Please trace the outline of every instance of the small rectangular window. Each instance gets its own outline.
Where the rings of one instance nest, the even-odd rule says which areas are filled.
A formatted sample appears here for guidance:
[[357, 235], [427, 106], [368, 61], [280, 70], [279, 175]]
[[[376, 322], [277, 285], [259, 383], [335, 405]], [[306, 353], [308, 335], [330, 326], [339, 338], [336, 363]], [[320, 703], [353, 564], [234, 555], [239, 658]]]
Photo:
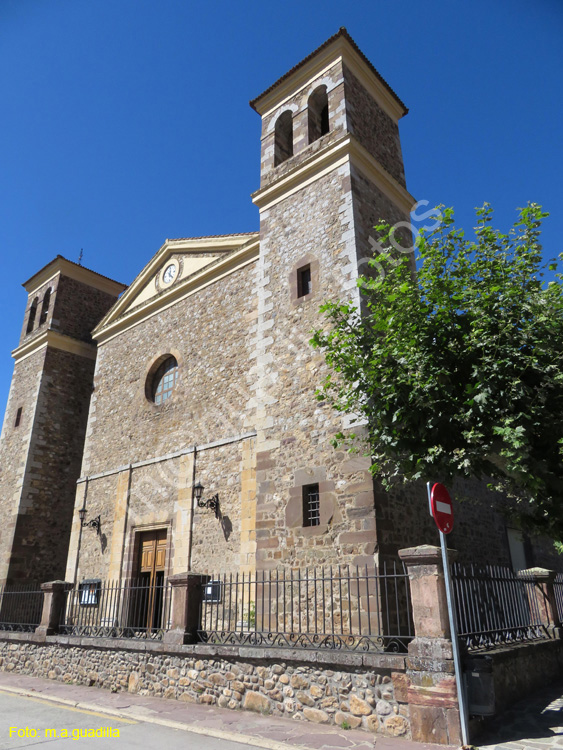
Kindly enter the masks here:
[[23, 407], [19, 407], [17, 411], [14, 427], [18, 428], [21, 422]]
[[303, 526], [307, 527], [320, 525], [320, 509], [319, 484], [311, 484], [303, 487]]
[[310, 265], [306, 265], [308, 266], [303, 267], [297, 271], [298, 293], [298, 297], [302, 297], [311, 293], [312, 289], [311, 270]]

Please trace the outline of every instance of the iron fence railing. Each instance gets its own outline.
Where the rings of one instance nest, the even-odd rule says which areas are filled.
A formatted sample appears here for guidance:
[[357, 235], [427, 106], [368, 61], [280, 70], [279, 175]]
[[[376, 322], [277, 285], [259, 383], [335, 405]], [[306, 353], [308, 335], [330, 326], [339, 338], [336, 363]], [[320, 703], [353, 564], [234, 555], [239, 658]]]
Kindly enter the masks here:
[[44, 595], [38, 584], [19, 585], [15, 584], [0, 587], [0, 630], [16, 632], [34, 632], [35, 628], [40, 624], [43, 604]]
[[563, 622], [563, 573], [558, 573], [554, 581], [554, 590], [557, 609], [558, 614], [560, 622]]
[[67, 593], [67, 599], [59, 629], [61, 633], [86, 637], [162, 639], [164, 632], [169, 628], [171, 607], [171, 585], [163, 580], [152, 583], [145, 580], [137, 580], [125, 582], [104, 582], [97, 579], [79, 583]]
[[489, 565], [481, 566], [454, 563], [452, 567], [452, 579], [457, 619], [459, 640], [470, 650], [485, 649], [515, 642], [546, 638], [548, 635], [540, 613], [534, 587], [534, 579], [529, 575], [521, 573], [517, 574], [509, 568]]
[[382, 569], [344, 565], [311, 569], [280, 570], [237, 575], [209, 575], [204, 586], [200, 615], [199, 640], [209, 643], [261, 647], [311, 648], [374, 651], [405, 651], [414, 634], [412, 623], [408, 574], [392, 562], [384, 565]]

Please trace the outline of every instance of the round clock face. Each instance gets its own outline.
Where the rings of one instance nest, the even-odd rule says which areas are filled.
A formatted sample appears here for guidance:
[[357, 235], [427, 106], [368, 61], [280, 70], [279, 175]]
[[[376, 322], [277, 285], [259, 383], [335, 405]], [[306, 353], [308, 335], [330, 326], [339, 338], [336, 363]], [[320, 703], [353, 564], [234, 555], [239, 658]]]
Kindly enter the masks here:
[[177, 268], [175, 264], [171, 264], [166, 267], [162, 278], [164, 283], [167, 284], [171, 283], [175, 277], [177, 272]]

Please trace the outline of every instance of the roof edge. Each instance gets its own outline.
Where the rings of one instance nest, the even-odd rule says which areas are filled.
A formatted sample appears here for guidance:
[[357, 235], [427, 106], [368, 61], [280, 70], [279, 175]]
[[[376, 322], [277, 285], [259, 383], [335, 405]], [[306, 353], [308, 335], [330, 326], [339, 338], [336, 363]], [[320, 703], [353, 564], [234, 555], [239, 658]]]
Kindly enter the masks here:
[[339, 38], [345, 39], [366, 65], [388, 92], [393, 97], [403, 110], [402, 116], [406, 115], [409, 111], [404, 103], [377, 70], [371, 62], [358, 46], [345, 27], [340, 27], [337, 33], [332, 36], [283, 75], [258, 96], [248, 102], [250, 105], [259, 115], [260, 113], [257, 106], [258, 102], [268, 95], [283, 82], [314, 58], [318, 54]]
[[189, 237], [169, 238], [166, 239], [165, 244], [169, 242], [175, 242], [191, 240], [201, 240], [229, 238], [233, 238], [244, 237], [248, 236], [259, 235], [259, 230], [254, 231], [244, 232], [225, 234], [221, 234]]
[[58, 254], [56, 257], [44, 266], [25, 282], [21, 285], [29, 292], [43, 283], [53, 274], [60, 271], [74, 278], [78, 276], [83, 277], [94, 276], [92, 286], [118, 295], [127, 288], [127, 285], [110, 278], [79, 264], [69, 260]]

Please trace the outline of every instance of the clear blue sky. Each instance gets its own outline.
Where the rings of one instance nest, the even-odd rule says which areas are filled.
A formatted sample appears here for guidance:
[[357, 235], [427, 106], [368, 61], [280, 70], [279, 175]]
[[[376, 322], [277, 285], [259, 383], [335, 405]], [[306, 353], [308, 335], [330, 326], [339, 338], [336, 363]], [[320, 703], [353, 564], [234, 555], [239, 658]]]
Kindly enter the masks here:
[[536, 200], [552, 212], [543, 236], [547, 256], [561, 251], [557, 229], [562, 217], [563, 65], [563, 3], [559, 0], [425, 0], [371, 0], [367, 2], [224, 2], [196, 3], [185, 0], [0, 0], [0, 248], [4, 278], [0, 304], [0, 408], [3, 413], [12, 372], [10, 352], [18, 343], [27, 296], [20, 284], [59, 253], [75, 261], [83, 247], [84, 265], [129, 284], [166, 238], [258, 230], [258, 211], [248, 196], [258, 187], [260, 120], [247, 103], [343, 26], [411, 110], [400, 124], [408, 188], [416, 198], [455, 206], [463, 222], [472, 227], [472, 208], [489, 200], [496, 208], [499, 225], [509, 228], [517, 207]]

